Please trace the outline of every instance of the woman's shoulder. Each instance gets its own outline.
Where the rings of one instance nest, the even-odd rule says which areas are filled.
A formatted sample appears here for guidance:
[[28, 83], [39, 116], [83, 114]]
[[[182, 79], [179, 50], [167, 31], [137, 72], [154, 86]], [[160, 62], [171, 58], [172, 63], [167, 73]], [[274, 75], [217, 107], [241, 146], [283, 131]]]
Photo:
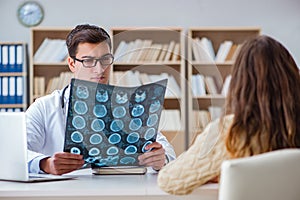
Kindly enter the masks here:
[[217, 130], [219, 129], [221, 131], [225, 129], [228, 129], [231, 124], [233, 120], [234, 115], [232, 114], [230, 115], [225, 115], [224, 117], [218, 118], [210, 122], [205, 129], [212, 129]]

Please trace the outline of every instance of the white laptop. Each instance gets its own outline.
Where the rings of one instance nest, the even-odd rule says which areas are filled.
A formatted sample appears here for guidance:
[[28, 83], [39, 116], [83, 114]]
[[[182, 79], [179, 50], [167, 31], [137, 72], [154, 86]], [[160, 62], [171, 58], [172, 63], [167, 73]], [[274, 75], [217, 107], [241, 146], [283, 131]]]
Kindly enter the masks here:
[[0, 168], [0, 179], [5, 180], [25, 182], [48, 181], [60, 180], [64, 180], [73, 178], [75, 177], [63, 176], [58, 176], [46, 174], [34, 174], [28, 173], [27, 156], [27, 148], [26, 129], [25, 112], [2, 112], [0, 115], [0, 157], [1, 161]]

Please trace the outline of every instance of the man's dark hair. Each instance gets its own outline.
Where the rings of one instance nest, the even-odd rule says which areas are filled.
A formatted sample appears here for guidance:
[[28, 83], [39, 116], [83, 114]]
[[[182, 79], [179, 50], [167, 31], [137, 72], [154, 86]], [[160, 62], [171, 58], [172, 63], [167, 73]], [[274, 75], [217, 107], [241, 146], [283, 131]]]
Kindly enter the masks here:
[[100, 43], [104, 41], [108, 44], [110, 49], [111, 49], [111, 40], [109, 35], [103, 28], [93, 25], [85, 24], [81, 24], [83, 25], [77, 25], [68, 35], [66, 39], [67, 49], [68, 47], [68, 52], [70, 57], [75, 57], [77, 49], [79, 43]]

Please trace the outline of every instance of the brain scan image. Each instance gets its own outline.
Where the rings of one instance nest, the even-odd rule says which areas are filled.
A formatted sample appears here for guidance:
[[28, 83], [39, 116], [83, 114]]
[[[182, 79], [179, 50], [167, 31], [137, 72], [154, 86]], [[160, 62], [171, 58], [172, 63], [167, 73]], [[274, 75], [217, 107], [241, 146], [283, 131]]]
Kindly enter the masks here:
[[78, 131], [74, 131], [71, 135], [71, 140], [76, 143], [81, 143], [83, 140], [83, 135]]
[[72, 125], [77, 129], [83, 129], [86, 125], [86, 123], [83, 117], [81, 116], [75, 116], [72, 121]]
[[79, 115], [83, 115], [87, 113], [88, 109], [88, 107], [84, 101], [76, 101], [74, 105], [74, 111]]
[[95, 105], [93, 109], [93, 114], [97, 117], [102, 117], [106, 116], [107, 112], [107, 110], [105, 106], [100, 104], [101, 105]]
[[142, 120], [139, 118], [135, 118], [131, 120], [129, 124], [129, 129], [132, 131], [136, 131], [141, 128], [142, 124]]
[[121, 140], [121, 136], [119, 134], [115, 133], [111, 135], [110, 135], [108, 139], [109, 143], [112, 144], [116, 144], [120, 142]]
[[70, 94], [68, 104], [67, 118], [64, 147], [64, 151], [82, 155], [85, 162], [84, 167], [97, 166], [95, 167], [112, 166], [139, 166], [138, 156], [151, 150], [145, 150], [146, 146], [156, 141], [160, 118], [164, 103], [164, 96], [166, 89], [167, 79], [148, 84], [134, 87], [122, 87], [97, 83], [83, 80], [73, 79], [71, 81]]
[[94, 147], [89, 150], [89, 155], [92, 156], [96, 156], [100, 154], [100, 150], [98, 148]]
[[91, 129], [96, 132], [100, 132], [101, 131], [105, 128], [105, 124], [103, 120], [101, 119], [94, 119], [91, 124]]
[[127, 137], [127, 139], [126, 139], [128, 143], [133, 144], [131, 143], [135, 143], [140, 139], [140, 135], [136, 132], [134, 132], [130, 133]]
[[164, 94], [164, 88], [159, 86], [155, 88], [154, 91], [154, 95], [155, 97], [159, 97], [163, 92]]
[[153, 101], [150, 105], [149, 112], [152, 113], [157, 112], [161, 107], [160, 101], [158, 100]]
[[85, 159], [85, 162], [90, 163], [94, 163], [96, 160], [96, 158], [94, 157], [89, 157]]
[[114, 120], [113, 120], [110, 126], [110, 128], [113, 132], [117, 132], [122, 130], [124, 128], [124, 124], [122, 120], [116, 119]]
[[135, 104], [132, 109], [131, 113], [133, 117], [137, 117], [141, 116], [144, 112], [144, 106], [140, 104]]
[[107, 102], [109, 98], [108, 93], [106, 90], [100, 89], [102, 90], [97, 90], [96, 93], [96, 100], [99, 102]]
[[133, 145], [129, 145], [128, 148], [127, 146], [124, 152], [127, 156], [128, 155], [135, 154], [137, 151], [137, 147]]
[[117, 147], [113, 146], [112, 146], [108, 148], [106, 153], [108, 153], [106, 154], [110, 156], [115, 155], [119, 153], [119, 149]]
[[102, 141], [102, 136], [100, 134], [94, 133], [96, 134], [91, 135], [89, 141], [90, 143], [96, 145], [96, 144], [100, 144]]
[[72, 147], [70, 151], [70, 153], [76, 154], [80, 154], [81, 153], [80, 149], [76, 147]]
[[124, 157], [120, 159], [120, 163], [127, 165], [134, 164], [136, 161], [136, 159], [132, 157], [126, 156], [128, 157]]
[[117, 165], [119, 160], [119, 156], [115, 155], [117, 156], [108, 156], [105, 158], [101, 158], [99, 163], [96, 165], [101, 166], [115, 166]]
[[89, 92], [87, 87], [82, 85], [80, 85], [77, 87], [76, 94], [79, 99], [87, 99], [89, 96]]
[[143, 102], [146, 98], [146, 91], [142, 90], [137, 90], [135, 94], [135, 102], [138, 103]]
[[150, 127], [154, 126], [158, 121], [158, 115], [156, 114], [151, 114], [147, 120], [147, 126]]
[[126, 92], [122, 91], [118, 91], [116, 95], [115, 103], [116, 102], [118, 104], [124, 104], [128, 102], [128, 96]]
[[156, 132], [154, 128], [151, 128], [147, 129], [147, 130], [144, 137], [146, 140], [149, 140], [155, 136]]
[[114, 118], [121, 118], [125, 116], [126, 114], [126, 110], [124, 106], [118, 106], [113, 109], [113, 113], [112, 113]]

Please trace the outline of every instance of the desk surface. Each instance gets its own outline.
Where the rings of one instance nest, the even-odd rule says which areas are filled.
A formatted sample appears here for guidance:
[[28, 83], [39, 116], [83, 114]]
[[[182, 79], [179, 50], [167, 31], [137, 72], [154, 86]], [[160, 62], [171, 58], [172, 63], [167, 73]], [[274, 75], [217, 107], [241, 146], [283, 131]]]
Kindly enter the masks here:
[[0, 181], [0, 199], [8, 199], [6, 198], [15, 199], [40, 199], [44, 198], [48, 200], [51, 199], [101, 199], [98, 197], [105, 197], [105, 199], [140, 199], [144, 198], [149, 199], [192, 199], [199, 199], [217, 200], [218, 190], [218, 184], [208, 184], [200, 187], [190, 195], [182, 196], [169, 195], [163, 191], [158, 187], [156, 182], [157, 178], [157, 173], [151, 171], [144, 175], [93, 175], [91, 169], [85, 169], [83, 170], [79, 170], [68, 175], [75, 176], [78, 178], [71, 180], [33, 183], [24, 183], [5, 181]]

